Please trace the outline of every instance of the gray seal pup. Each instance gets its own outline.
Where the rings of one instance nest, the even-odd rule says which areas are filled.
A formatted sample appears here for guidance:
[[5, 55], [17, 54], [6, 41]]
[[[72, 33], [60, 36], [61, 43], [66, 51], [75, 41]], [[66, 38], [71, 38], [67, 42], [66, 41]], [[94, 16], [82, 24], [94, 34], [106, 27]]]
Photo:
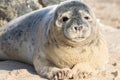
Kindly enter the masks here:
[[99, 30], [95, 16], [91, 8], [84, 3], [78, 0], [69, 0], [56, 5], [46, 7], [40, 10], [37, 10], [22, 16], [16, 19], [15, 19], [0, 29], [0, 60], [15, 60], [25, 62], [31, 64], [33, 64], [37, 73], [41, 76], [49, 79], [50, 80], [54, 80], [75, 79], [86, 79], [90, 77], [95, 75], [98, 71], [102, 69], [108, 59], [108, 52], [105, 40]]

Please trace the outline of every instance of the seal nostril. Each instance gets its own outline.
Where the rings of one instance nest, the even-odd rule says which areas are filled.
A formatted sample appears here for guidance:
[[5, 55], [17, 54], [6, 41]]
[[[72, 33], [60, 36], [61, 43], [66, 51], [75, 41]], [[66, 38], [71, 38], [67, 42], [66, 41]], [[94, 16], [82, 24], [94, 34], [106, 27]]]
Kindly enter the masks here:
[[77, 31], [79, 29], [76, 27], [73, 28]]
[[82, 26], [76, 26], [75, 25], [74, 30], [79, 31], [84, 27]]

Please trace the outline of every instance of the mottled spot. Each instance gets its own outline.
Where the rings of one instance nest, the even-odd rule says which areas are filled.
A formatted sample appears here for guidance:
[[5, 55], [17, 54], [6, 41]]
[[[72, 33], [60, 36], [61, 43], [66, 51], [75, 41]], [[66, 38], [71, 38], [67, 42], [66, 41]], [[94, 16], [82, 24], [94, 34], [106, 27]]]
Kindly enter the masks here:
[[35, 43], [34, 39], [32, 39], [31, 44], [34, 45], [35, 45]]
[[81, 53], [87, 52], [86, 51], [86, 49], [82, 49]]
[[99, 46], [100, 40], [98, 38], [96, 41], [96, 46]]
[[111, 65], [116, 66], [117, 66], [117, 63], [114, 63]]
[[116, 72], [111, 72], [112, 75], [116, 78], [118, 75], [118, 71], [114, 71]]
[[95, 40], [92, 40], [89, 44], [89, 46], [95, 42]]

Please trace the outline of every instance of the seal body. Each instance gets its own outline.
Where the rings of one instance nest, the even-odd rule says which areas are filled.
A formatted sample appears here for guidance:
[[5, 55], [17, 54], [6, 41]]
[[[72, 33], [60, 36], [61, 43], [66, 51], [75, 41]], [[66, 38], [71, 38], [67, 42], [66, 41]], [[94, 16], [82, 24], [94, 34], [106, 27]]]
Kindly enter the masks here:
[[107, 62], [108, 58], [108, 54], [106, 44], [103, 37], [99, 31], [97, 23], [94, 15], [90, 8], [85, 4], [84, 3], [77, 0], [73, 1], [66, 1], [61, 3], [57, 5], [47, 7], [40, 10], [35, 11], [22, 16], [12, 21], [0, 29], [0, 60], [16, 60], [33, 64], [38, 74], [51, 80], [67, 79], [72, 78], [76, 79], [77, 78], [87, 78], [97, 73], [104, 65]]
[[[48, 15], [51, 10], [52, 10], [54, 6], [53, 6], [51, 7], [50, 7], [43, 9], [32, 12], [22, 16], [12, 21], [6, 25], [1, 28], [0, 31], [0, 59], [13, 59], [22, 61], [27, 62], [32, 64], [33, 62], [33, 57], [36, 50], [37, 50], [39, 49], [35, 49], [36, 43], [36, 39], [37, 37], [43, 35], [41, 34], [45, 34], [44, 33], [40, 31], [44, 30], [43, 27], [45, 28], [47, 27], [42, 26], [41, 23], [44, 23], [43, 19], [44, 19], [46, 15]], [[38, 34], [40, 35], [37, 35]], [[41, 42], [41, 39], [40, 40]]]

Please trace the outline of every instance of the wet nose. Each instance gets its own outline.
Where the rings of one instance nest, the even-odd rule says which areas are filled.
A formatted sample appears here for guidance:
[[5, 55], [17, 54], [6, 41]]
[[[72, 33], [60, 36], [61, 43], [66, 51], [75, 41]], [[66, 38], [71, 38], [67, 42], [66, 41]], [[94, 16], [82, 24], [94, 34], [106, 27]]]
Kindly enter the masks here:
[[80, 26], [75, 26], [72, 28], [76, 31], [78, 31], [82, 30], [83, 26], [82, 25]]

